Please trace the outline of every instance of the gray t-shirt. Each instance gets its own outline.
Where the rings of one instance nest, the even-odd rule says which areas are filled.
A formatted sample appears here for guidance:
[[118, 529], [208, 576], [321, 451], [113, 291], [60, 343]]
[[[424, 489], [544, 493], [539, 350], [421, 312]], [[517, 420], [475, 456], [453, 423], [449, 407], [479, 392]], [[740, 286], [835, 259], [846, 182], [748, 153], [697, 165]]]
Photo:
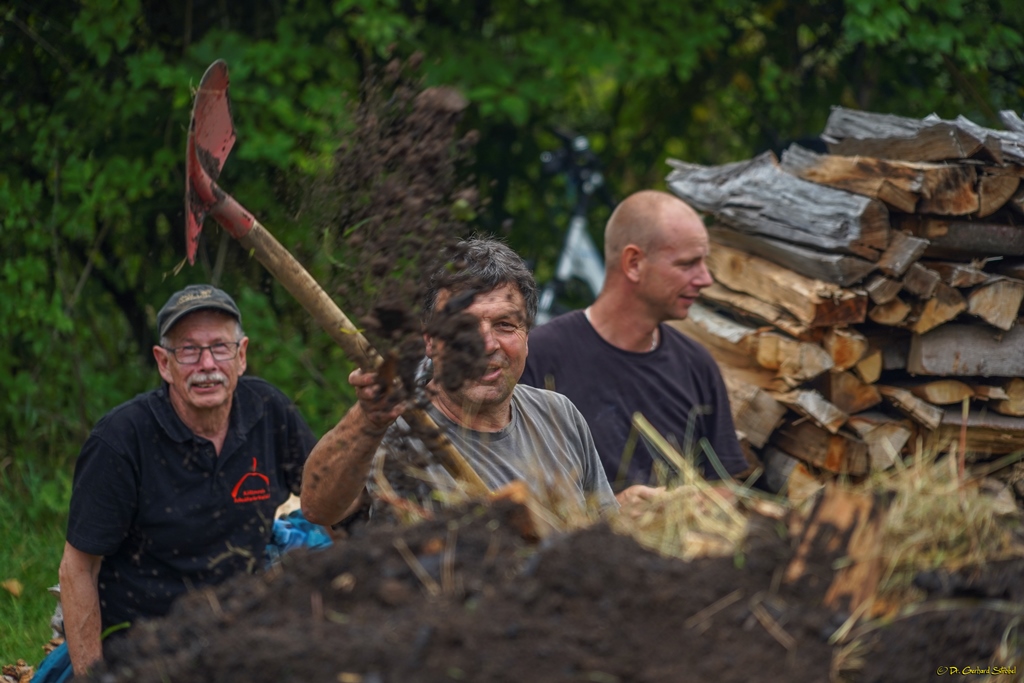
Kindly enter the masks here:
[[[499, 432], [479, 432], [460, 426], [431, 405], [427, 411], [492, 491], [516, 480], [523, 480], [535, 490], [556, 487], [570, 494], [580, 506], [590, 502], [603, 510], [618, 507], [602, 466], [589, 429], [583, 417], [567, 398], [557, 393], [517, 384], [511, 398], [511, 422]], [[454, 480], [439, 464], [428, 466], [428, 472], [437, 488], [444, 490], [454, 486]], [[404, 425], [395, 423], [384, 440], [385, 445], [404, 431]], [[416, 440], [417, 449], [424, 447]]]

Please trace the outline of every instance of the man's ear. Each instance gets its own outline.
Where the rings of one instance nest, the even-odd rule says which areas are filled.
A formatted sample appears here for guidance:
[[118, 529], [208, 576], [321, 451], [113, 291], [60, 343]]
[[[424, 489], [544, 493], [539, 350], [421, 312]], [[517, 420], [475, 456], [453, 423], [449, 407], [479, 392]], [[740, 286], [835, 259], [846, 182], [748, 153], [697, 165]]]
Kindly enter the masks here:
[[629, 244], [623, 250], [620, 256], [620, 266], [624, 274], [629, 281], [635, 283], [639, 282], [640, 277], [640, 273], [645, 256], [643, 251], [637, 246], [633, 244]]
[[433, 359], [435, 353], [433, 339], [429, 334], [424, 333], [423, 337], [425, 344], [425, 353], [427, 357]]
[[169, 367], [171, 353], [159, 345], [153, 346], [153, 354], [158, 366], [159, 373], [163, 380], [171, 384], [172, 379]]
[[247, 350], [249, 339], [247, 336], [242, 338], [239, 343], [238, 355], [239, 367], [239, 375], [244, 374], [247, 368]]

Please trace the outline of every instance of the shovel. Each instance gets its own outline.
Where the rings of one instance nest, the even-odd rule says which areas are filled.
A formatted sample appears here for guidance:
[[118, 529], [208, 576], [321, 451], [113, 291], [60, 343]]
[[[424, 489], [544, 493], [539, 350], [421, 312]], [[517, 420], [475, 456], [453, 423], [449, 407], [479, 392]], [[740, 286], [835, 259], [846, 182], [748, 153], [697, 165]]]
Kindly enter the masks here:
[[[196, 92], [187, 146], [186, 219], [188, 261], [193, 265], [204, 218], [211, 216], [251, 254], [255, 256], [313, 317], [342, 349], [348, 358], [365, 371], [374, 371], [382, 364], [382, 358], [367, 340], [301, 264], [238, 202], [215, 183], [236, 140], [228, 95], [229, 78], [226, 62], [218, 60], [207, 69]], [[490, 493], [485, 483], [439, 429], [433, 419], [422, 408], [412, 408], [403, 415], [420, 433], [437, 434], [436, 438], [425, 438], [426, 444], [450, 474], [464, 484], [469, 494], [482, 497]]]

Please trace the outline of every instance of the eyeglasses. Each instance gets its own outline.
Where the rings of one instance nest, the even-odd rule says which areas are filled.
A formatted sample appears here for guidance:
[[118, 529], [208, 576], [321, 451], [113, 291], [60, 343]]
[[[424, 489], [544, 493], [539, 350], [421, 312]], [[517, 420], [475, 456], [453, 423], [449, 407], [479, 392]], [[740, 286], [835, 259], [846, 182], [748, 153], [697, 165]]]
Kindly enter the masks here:
[[172, 353], [179, 364], [196, 364], [200, 359], [204, 350], [209, 350], [214, 361], [226, 361], [234, 359], [237, 355], [240, 344], [240, 342], [223, 342], [207, 346], [196, 346], [188, 345], [175, 348], [162, 347], [167, 351]]

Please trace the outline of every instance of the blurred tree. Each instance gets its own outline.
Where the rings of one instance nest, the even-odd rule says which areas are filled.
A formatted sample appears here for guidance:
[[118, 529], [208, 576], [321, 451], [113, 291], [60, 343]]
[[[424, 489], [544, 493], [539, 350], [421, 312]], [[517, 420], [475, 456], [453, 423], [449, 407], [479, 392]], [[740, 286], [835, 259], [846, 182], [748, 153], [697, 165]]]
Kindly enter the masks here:
[[[332, 423], [348, 399], [345, 363], [281, 288], [213, 225], [208, 225], [199, 270], [174, 270], [183, 257], [183, 154], [193, 87], [209, 63], [220, 56], [230, 63], [238, 143], [221, 181], [320, 277], [331, 266], [318, 250], [319, 238], [300, 210], [307, 186], [328, 166], [360, 81], [372, 65], [422, 49], [428, 81], [459, 84], [472, 102], [469, 124], [481, 131], [475, 175], [490, 204], [479, 216], [480, 229], [508, 233], [512, 245], [539, 259], [540, 276], [553, 265], [567, 214], [552, 220], [552, 209], [565, 206], [562, 186], [541, 174], [538, 154], [559, 144], [550, 126], [565, 125], [589, 135], [617, 195], [663, 184], [666, 155], [709, 164], [734, 160], [819, 134], [833, 104], [918, 116], [961, 114], [993, 126], [998, 108], [1020, 108], [1024, 21], [1009, 0], [709, 0], [705, 2], [580, 0], [299, 0], [246, 4], [207, 0], [161, 3], [145, 0], [13, 0], [0, 5], [0, 130], [5, 135], [0, 194], [5, 209], [0, 220], [0, 388], [8, 398], [0, 409], [0, 456], [72, 455], [94, 420], [113, 405], [157, 382], [149, 356], [156, 305], [187, 281], [211, 280], [238, 294], [254, 338], [253, 371], [269, 377], [293, 395], [318, 429]], [[604, 213], [596, 211], [591, 229], [598, 241]]]

